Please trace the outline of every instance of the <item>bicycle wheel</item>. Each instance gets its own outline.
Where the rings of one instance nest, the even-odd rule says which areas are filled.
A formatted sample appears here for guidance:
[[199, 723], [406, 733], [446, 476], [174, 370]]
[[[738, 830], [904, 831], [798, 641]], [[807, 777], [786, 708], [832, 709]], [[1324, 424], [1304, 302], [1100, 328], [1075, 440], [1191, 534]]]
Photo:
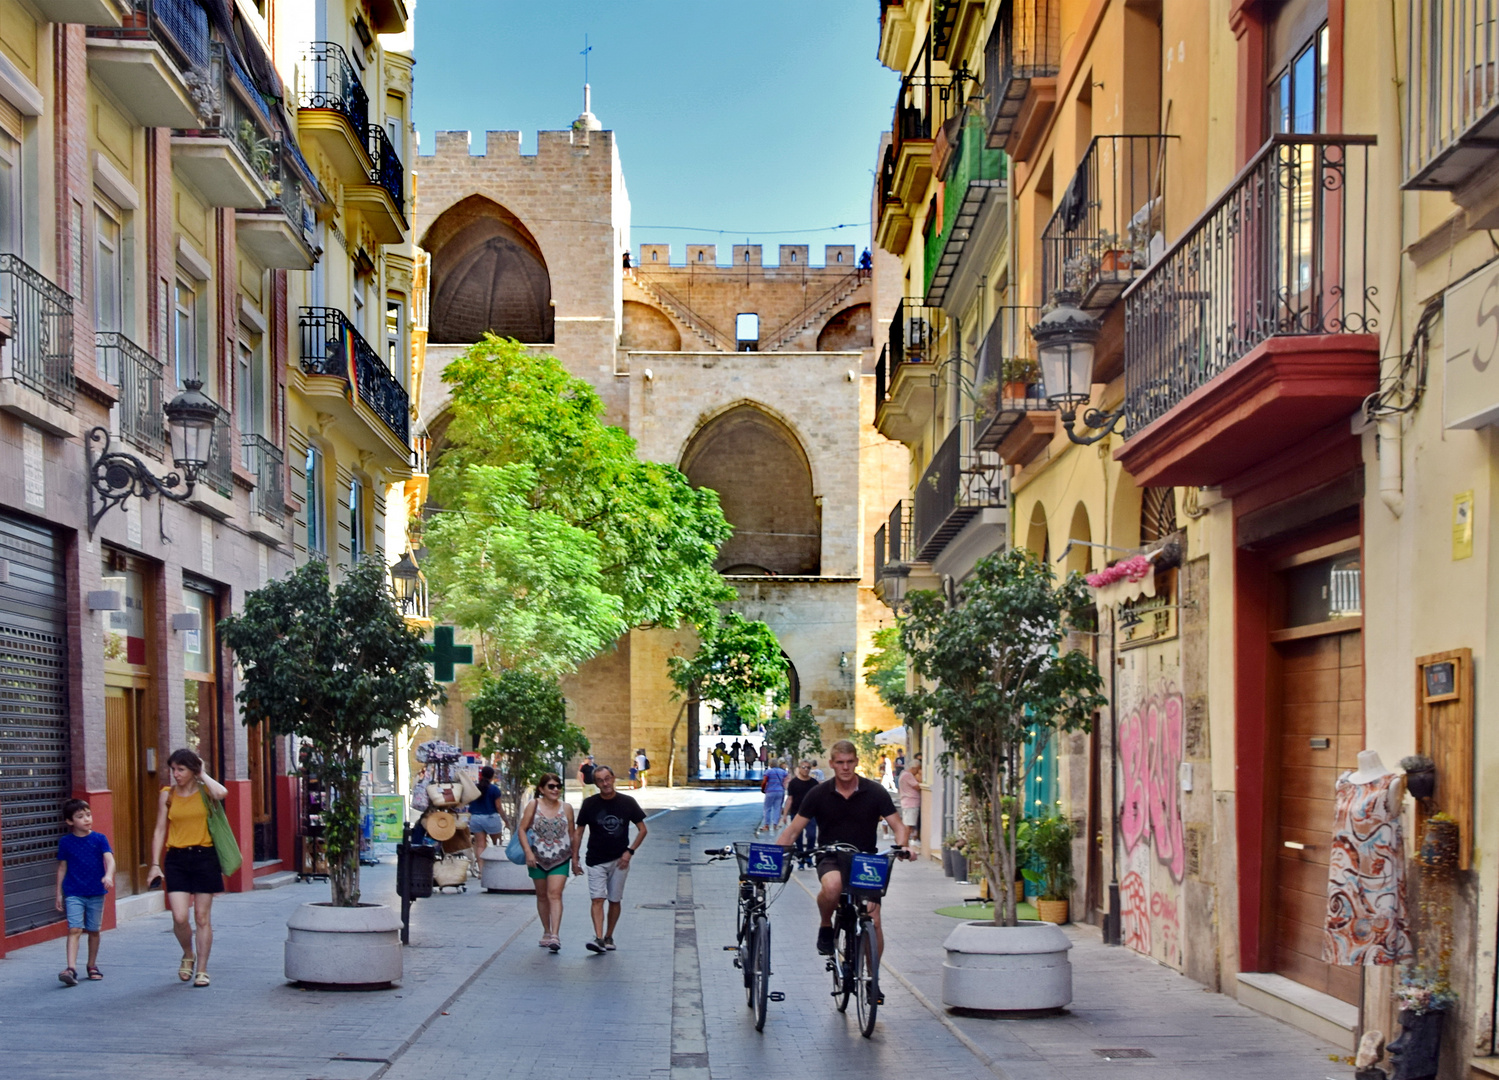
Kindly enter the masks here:
[[835, 954], [831, 961], [834, 972], [834, 992], [835, 1004], [839, 1012], [846, 1011], [852, 987], [851, 973], [855, 943], [857, 939], [855, 926], [851, 920], [845, 920], [840, 916], [835, 923]]
[[769, 996], [771, 927], [768, 918], [762, 915], [756, 918], [753, 934], [752, 968], [753, 972], [751, 995], [755, 1016], [755, 1029], [762, 1032], [765, 1023]]
[[747, 1004], [753, 1007], [753, 983], [751, 970], [753, 953], [753, 939], [751, 921], [747, 905], [741, 901], [741, 915], [738, 939], [738, 965], [741, 969], [747, 996]]
[[872, 925], [865, 925], [858, 937], [853, 967], [854, 996], [861, 1034], [867, 1039], [871, 1036], [875, 1026], [880, 994], [878, 980], [879, 950]]

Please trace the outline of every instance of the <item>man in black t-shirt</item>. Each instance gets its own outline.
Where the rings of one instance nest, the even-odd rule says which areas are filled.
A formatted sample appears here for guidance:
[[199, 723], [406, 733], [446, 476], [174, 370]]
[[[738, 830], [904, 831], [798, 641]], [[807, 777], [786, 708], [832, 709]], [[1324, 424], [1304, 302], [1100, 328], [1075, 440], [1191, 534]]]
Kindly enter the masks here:
[[595, 767], [594, 756], [590, 754], [585, 756], [578, 770], [578, 781], [585, 797], [596, 793], [597, 789], [593, 781], [593, 775]]
[[[835, 777], [816, 786], [805, 796], [795, 817], [776, 841], [782, 845], [791, 845], [811, 822], [816, 822], [820, 844], [846, 843], [862, 852], [876, 852], [879, 821], [885, 820], [894, 833], [896, 849], [904, 849], [910, 831], [901, 820], [889, 792], [878, 782], [857, 776], [858, 751], [851, 741], [841, 740], [833, 745], [830, 760]], [[820, 856], [817, 867], [821, 888], [817, 898], [821, 921], [816, 944], [819, 952], [830, 956], [834, 950], [832, 923], [844, 884], [836, 856]], [[882, 952], [883, 943], [878, 899], [868, 901]]]
[[[624, 885], [632, 859], [648, 832], [644, 812], [634, 798], [616, 792], [614, 772], [608, 765], [596, 765], [592, 777], [600, 792], [584, 799], [576, 817], [572, 837], [574, 875], [585, 873], [581, 861], [586, 861], [595, 939], [584, 946], [593, 953], [615, 950], [613, 934], [620, 915]], [[629, 838], [629, 825], [636, 825], [636, 835], [632, 845]], [[583, 834], [588, 829], [588, 840], [584, 859]], [[605, 901], [608, 905], [607, 928], [605, 924]]]
[[[797, 764], [795, 775], [786, 782], [786, 797], [781, 817], [787, 821], [793, 820], [797, 815], [806, 796], [820, 783], [810, 774], [811, 762], [804, 759]], [[796, 852], [803, 868], [810, 865], [809, 853], [817, 845], [817, 821], [809, 819], [805, 828], [798, 836], [796, 842]]]

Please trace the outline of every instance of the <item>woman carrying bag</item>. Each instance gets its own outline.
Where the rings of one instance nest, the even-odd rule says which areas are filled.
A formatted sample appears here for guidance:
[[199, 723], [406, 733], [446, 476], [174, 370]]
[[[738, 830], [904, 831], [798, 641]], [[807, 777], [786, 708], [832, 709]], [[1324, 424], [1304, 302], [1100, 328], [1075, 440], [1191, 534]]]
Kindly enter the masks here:
[[[165, 875], [166, 901], [172, 915], [174, 932], [183, 952], [178, 971], [179, 979], [200, 988], [211, 985], [207, 967], [212, 945], [211, 908], [214, 894], [224, 891], [223, 875], [239, 868], [238, 853], [222, 807], [228, 789], [204, 772], [202, 758], [186, 748], [175, 750], [167, 760], [173, 784], [160, 790], [158, 818], [152, 841], [152, 862], [147, 874], [151, 887]], [[194, 928], [188, 921], [191, 909], [196, 929], [196, 948]]]
[[572, 853], [573, 809], [561, 801], [562, 781], [556, 773], [547, 773], [540, 778], [536, 791], [537, 797], [524, 808], [516, 832], [524, 852], [529, 877], [534, 881], [538, 914], [544, 929], [539, 945], [556, 953], [560, 951], [559, 929], [563, 910], [562, 893], [567, 881]]

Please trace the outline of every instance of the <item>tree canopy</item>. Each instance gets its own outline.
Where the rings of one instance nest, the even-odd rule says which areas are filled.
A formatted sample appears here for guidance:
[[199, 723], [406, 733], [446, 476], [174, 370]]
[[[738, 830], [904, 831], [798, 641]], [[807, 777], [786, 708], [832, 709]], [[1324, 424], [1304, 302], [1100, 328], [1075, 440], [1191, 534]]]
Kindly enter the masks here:
[[267, 721], [275, 733], [300, 735], [310, 746], [307, 768], [322, 779], [334, 797], [325, 820], [324, 841], [334, 905], [354, 906], [359, 902], [358, 861], [361, 780], [365, 748], [384, 742], [390, 732], [421, 718], [423, 706], [442, 698], [441, 688], [433, 681], [420, 636], [406, 626], [391, 598], [385, 566], [376, 558], [357, 563], [331, 592], [326, 563], [316, 559], [246, 595], [243, 613], [227, 617], [217, 625], [221, 639], [234, 652], [244, 675], [238, 696], [245, 724]]
[[713, 622], [700, 628], [700, 645], [691, 657], [672, 656], [668, 659], [669, 675], [680, 693], [717, 707], [732, 705], [740, 715], [759, 715], [767, 697], [777, 703], [784, 701], [788, 690], [786, 659], [774, 634], [765, 623], [746, 619], [736, 612], [728, 611]]
[[785, 714], [776, 716], [771, 722], [767, 731], [767, 739], [775, 752], [785, 756], [793, 768], [797, 761], [809, 756], [821, 754], [823, 750], [822, 732], [811, 707], [807, 705], [794, 704], [789, 706]]
[[468, 701], [471, 740], [486, 753], [500, 756], [497, 780], [502, 792], [506, 821], [516, 823], [527, 790], [547, 771], [562, 771], [567, 760], [588, 752], [591, 744], [581, 728], [567, 720], [565, 701], [556, 679], [525, 671], [503, 670], [485, 679], [478, 693]]
[[1015, 925], [1016, 834], [1020, 815], [1008, 811], [1018, 805], [1026, 777], [1057, 731], [1087, 731], [1094, 711], [1107, 703], [1099, 692], [1103, 682], [1093, 662], [1080, 652], [1061, 650], [1067, 622], [1091, 604], [1086, 588], [1075, 573], [1058, 586], [1048, 565], [1023, 548], [981, 558], [962, 587], [958, 605], [950, 608], [939, 592], [923, 591], [910, 594], [910, 612], [900, 623], [901, 642], [924, 685], [896, 697], [901, 707], [939, 727], [947, 747], [943, 760], [960, 759], [984, 812], [978, 855], [989, 878], [997, 923]]
[[899, 695], [906, 690], [906, 655], [900, 641], [900, 635], [898, 626], [876, 628], [871, 637], [872, 649], [863, 662], [865, 684], [874, 689], [877, 695], [884, 704], [893, 708]]

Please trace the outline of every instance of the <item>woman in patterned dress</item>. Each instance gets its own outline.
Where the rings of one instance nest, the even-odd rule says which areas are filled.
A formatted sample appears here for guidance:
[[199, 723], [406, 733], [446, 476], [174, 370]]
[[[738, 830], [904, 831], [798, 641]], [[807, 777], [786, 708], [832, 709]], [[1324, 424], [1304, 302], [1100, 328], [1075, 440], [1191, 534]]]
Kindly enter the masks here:
[[556, 953], [560, 951], [559, 932], [563, 909], [562, 892], [567, 882], [572, 851], [571, 838], [574, 822], [573, 809], [562, 801], [562, 780], [556, 773], [545, 773], [538, 782], [535, 798], [523, 810], [518, 828], [529, 876], [534, 881], [538, 914], [544, 930], [539, 945]]

